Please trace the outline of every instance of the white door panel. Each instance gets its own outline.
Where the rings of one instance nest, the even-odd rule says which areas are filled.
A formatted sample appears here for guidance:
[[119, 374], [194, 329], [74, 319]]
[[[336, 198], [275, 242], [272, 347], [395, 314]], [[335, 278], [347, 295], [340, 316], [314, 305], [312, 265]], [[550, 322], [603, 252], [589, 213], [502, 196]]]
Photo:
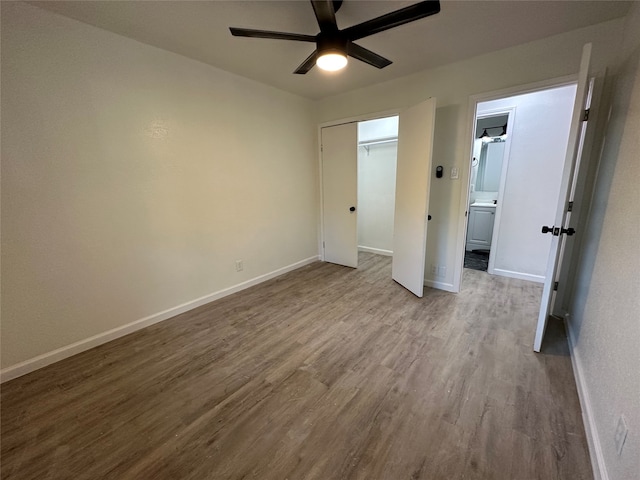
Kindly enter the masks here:
[[357, 241], [357, 213], [355, 209], [357, 200], [357, 122], [321, 128], [322, 148], [323, 221], [324, 245], [324, 261], [351, 267], [357, 267], [358, 254]]
[[395, 211], [392, 271], [392, 278], [417, 296], [423, 297], [428, 207], [431, 173], [431, 163], [436, 102], [435, 98], [431, 98], [400, 113], [399, 118]]
[[[567, 203], [574, 177], [581, 162], [577, 161], [578, 156], [581, 152], [581, 144], [584, 138], [583, 129], [586, 125], [582, 118], [588, 97], [588, 78], [591, 50], [591, 44], [586, 44], [583, 49], [576, 94], [562, 179], [556, 214], [552, 227], [561, 228], [568, 227]], [[546, 327], [554, 292], [553, 287], [557, 274], [559, 256], [564, 235], [552, 235], [552, 241], [547, 265], [546, 274], [535, 337], [534, 342], [534, 351], [540, 351]]]

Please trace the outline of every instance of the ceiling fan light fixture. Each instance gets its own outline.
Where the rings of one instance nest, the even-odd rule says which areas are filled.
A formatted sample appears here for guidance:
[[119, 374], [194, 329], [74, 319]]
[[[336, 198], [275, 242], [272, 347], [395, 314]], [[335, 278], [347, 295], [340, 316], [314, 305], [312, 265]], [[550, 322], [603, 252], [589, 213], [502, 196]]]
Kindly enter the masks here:
[[344, 53], [337, 51], [327, 51], [319, 55], [316, 61], [316, 65], [323, 70], [332, 72], [337, 71], [343, 69], [347, 65], [348, 61], [347, 57]]
[[233, 36], [285, 40], [312, 43], [316, 43], [316, 49], [294, 70], [293, 74], [307, 74], [316, 64], [319, 68], [329, 71], [338, 71], [348, 64], [347, 55], [380, 69], [390, 66], [391, 61], [353, 42], [370, 36], [436, 14], [440, 11], [440, 0], [425, 0], [343, 29], [338, 28], [335, 13], [340, 7], [343, 0], [310, 0], [320, 31], [315, 35], [230, 27], [230, 31]]

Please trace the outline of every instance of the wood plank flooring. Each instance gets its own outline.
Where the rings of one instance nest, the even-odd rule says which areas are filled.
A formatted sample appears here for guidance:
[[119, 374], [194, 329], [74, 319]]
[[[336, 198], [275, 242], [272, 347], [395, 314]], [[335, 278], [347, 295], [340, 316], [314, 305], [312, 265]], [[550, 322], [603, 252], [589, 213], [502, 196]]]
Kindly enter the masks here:
[[1, 391], [2, 479], [323, 479], [448, 479], [591, 479], [592, 474], [566, 340], [561, 325], [551, 324], [543, 354], [533, 354], [532, 345], [541, 286], [466, 269], [461, 295], [429, 289], [419, 300], [390, 279], [390, 258], [362, 253], [358, 270], [318, 262], [4, 384]]

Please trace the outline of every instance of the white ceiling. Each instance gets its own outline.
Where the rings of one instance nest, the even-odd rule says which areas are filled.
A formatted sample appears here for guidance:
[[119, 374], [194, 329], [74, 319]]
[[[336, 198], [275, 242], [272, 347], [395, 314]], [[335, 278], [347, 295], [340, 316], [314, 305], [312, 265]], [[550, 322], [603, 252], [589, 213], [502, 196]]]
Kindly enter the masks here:
[[[288, 41], [232, 37], [228, 30], [229, 26], [293, 32], [314, 35], [319, 32], [311, 6], [307, 0], [281, 1], [104, 1], [93, 1], [42, 1], [28, 2], [40, 7], [125, 36], [309, 98], [316, 99], [399, 77], [430, 68], [623, 16], [627, 13], [632, 2], [617, 1], [549, 0], [471, 1], [441, 0], [441, 12], [436, 15], [362, 39], [358, 43], [393, 61], [392, 65], [380, 70], [351, 58], [346, 70], [331, 74], [315, 68], [305, 76], [290, 73], [314, 50], [314, 44]], [[345, 0], [337, 15], [338, 27], [344, 28], [417, 2], [401, 0], [383, 1]]]

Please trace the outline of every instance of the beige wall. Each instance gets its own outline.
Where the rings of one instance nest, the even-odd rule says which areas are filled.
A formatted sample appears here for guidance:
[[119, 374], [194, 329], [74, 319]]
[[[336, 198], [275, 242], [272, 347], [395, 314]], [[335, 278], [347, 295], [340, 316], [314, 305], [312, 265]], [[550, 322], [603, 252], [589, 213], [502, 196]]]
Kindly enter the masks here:
[[[431, 181], [430, 210], [432, 218], [428, 226], [426, 269], [427, 282], [432, 281], [445, 288], [453, 286], [455, 265], [461, 264], [462, 250], [456, 243], [461, 228], [460, 215], [461, 208], [460, 201], [462, 190], [468, 188], [469, 159], [465, 156], [469, 144], [468, 117], [469, 96], [578, 73], [583, 44], [593, 42], [592, 64], [595, 71], [601, 71], [613, 62], [621, 40], [623, 20], [619, 19], [496, 52], [490, 53], [388, 82], [378, 84], [324, 99], [318, 102], [318, 121], [323, 122], [352, 117], [373, 112], [382, 112], [411, 105], [431, 96], [437, 97], [437, 105], [432, 169], [441, 164], [447, 173], [443, 179]], [[447, 274], [443, 277], [432, 277], [430, 265], [444, 265]], [[451, 166], [458, 166], [461, 174], [459, 180], [450, 180], [448, 173]]]
[[[640, 4], [636, 4], [625, 25], [625, 39], [621, 49], [623, 63], [615, 78], [609, 123], [605, 133], [605, 144], [594, 189], [591, 195], [591, 209], [585, 233], [569, 322], [571, 337], [575, 347], [575, 361], [581, 376], [584, 396], [593, 422], [591, 426], [600, 444], [603, 462], [610, 480], [628, 480], [640, 478], [640, 253], [638, 245], [640, 235]], [[614, 446], [614, 433], [620, 415], [624, 415], [629, 431], [622, 455], [618, 456]]]
[[[2, 2], [2, 364], [4, 368], [317, 255], [318, 194], [316, 144], [312, 102], [159, 49], [20, 3]], [[235, 272], [235, 259], [244, 259], [244, 272]]]

